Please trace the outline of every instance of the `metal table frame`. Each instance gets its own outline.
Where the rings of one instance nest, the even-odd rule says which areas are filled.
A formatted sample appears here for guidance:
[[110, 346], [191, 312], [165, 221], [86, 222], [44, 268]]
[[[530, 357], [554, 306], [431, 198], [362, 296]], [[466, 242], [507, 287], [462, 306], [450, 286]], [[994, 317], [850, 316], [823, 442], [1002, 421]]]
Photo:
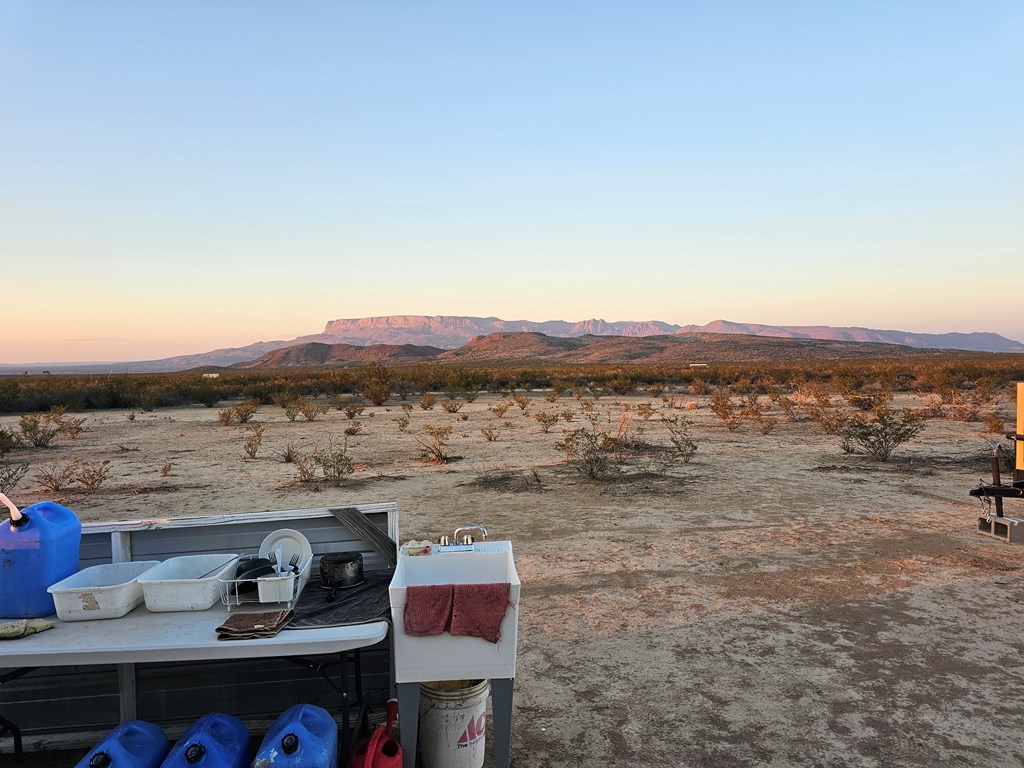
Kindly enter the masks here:
[[[274, 637], [251, 640], [217, 641], [215, 629], [229, 615], [222, 608], [193, 612], [153, 613], [141, 606], [121, 619], [64, 623], [51, 616], [56, 627], [45, 632], [2, 643], [3, 662], [8, 671], [0, 676], [0, 685], [42, 667], [119, 664], [122, 720], [134, 718], [135, 702], [133, 663], [282, 658], [304, 667], [321, 677], [341, 696], [344, 736], [347, 740], [349, 730], [348, 655], [353, 653], [356, 676], [356, 702], [360, 707], [357, 719], [362, 728], [368, 728], [368, 714], [362, 691], [360, 649], [374, 645], [388, 636], [389, 624], [383, 621], [351, 626], [282, 631]], [[327, 665], [309, 660], [304, 657], [338, 653], [340, 686], [328, 671]], [[0, 735], [10, 734], [14, 740], [16, 755], [22, 752], [20, 729], [0, 713]]]

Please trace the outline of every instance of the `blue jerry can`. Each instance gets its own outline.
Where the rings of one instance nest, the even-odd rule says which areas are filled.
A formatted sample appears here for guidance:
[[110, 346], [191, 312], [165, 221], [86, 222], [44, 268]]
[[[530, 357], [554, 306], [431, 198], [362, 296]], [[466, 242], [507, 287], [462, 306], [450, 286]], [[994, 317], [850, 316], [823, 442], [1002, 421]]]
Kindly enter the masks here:
[[237, 718], [227, 714], [212, 713], [202, 717], [190, 726], [174, 745], [161, 768], [247, 768], [248, 764], [250, 738], [246, 726]]
[[0, 494], [0, 501], [11, 509], [11, 518], [0, 522], [0, 618], [30, 618], [48, 616], [55, 612], [53, 597], [47, 592], [47, 588], [78, 571], [81, 533], [81, 523], [72, 511], [56, 503], [47, 501], [38, 503], [19, 511], [6, 497]]
[[155, 724], [138, 720], [132, 720], [121, 723], [116, 727], [77, 764], [74, 768], [158, 768], [168, 753], [170, 745], [161, 728]]
[[286, 711], [273, 723], [256, 754], [251, 768], [282, 768], [286, 767], [319, 768], [335, 768], [337, 760], [337, 725], [332, 716], [323, 708], [309, 704], [297, 704]]

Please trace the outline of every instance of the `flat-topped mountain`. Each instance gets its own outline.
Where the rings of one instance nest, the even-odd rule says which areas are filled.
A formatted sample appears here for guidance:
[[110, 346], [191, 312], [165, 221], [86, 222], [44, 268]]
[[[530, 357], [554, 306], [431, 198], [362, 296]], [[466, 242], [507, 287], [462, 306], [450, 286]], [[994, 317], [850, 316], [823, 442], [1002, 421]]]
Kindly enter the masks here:
[[468, 343], [473, 337], [497, 333], [518, 332], [536, 332], [551, 337], [576, 337], [588, 335], [643, 336], [675, 333], [680, 326], [656, 321], [633, 321], [607, 322], [598, 318], [575, 322], [551, 321], [504, 320], [494, 317], [401, 315], [378, 317], [332, 320], [325, 325], [323, 335], [355, 344], [386, 343], [426, 344], [452, 349]]

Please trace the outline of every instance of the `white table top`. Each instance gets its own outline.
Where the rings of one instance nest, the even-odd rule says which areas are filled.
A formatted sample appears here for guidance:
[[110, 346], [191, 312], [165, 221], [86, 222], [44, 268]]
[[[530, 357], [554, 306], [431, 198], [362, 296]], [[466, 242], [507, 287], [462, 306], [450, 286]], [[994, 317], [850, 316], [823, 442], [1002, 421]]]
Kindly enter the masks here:
[[56, 616], [47, 617], [55, 624], [53, 629], [18, 639], [0, 642], [0, 667], [13, 668], [100, 664], [137, 663], [257, 658], [334, 653], [369, 646], [381, 641], [388, 633], [389, 624], [382, 621], [350, 626], [294, 630], [284, 629], [273, 638], [217, 641], [215, 629], [230, 615], [223, 606], [219, 605], [205, 611], [152, 613], [141, 605], [123, 618], [62, 623]]

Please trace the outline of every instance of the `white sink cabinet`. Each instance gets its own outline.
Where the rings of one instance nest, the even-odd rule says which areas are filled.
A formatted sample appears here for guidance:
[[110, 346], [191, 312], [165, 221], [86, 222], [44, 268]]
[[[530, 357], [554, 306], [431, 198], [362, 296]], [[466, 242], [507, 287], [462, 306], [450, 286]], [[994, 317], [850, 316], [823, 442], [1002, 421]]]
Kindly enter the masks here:
[[[519, 603], [521, 586], [509, 541], [484, 541], [473, 544], [473, 551], [451, 551], [410, 557], [405, 551], [401, 551], [389, 591], [393, 622], [394, 671], [398, 690], [400, 723], [417, 723], [419, 702], [419, 682], [452, 680], [489, 679], [491, 684], [495, 765], [501, 768], [509, 766], [513, 683], [515, 674]], [[510, 583], [509, 599], [510, 603], [501, 625], [499, 641], [495, 644], [476, 637], [452, 636], [446, 632], [436, 636], [416, 637], [405, 634], [403, 615], [408, 587], [441, 584], [479, 584]], [[417, 737], [416, 728], [402, 727], [403, 768], [414, 768]]]

